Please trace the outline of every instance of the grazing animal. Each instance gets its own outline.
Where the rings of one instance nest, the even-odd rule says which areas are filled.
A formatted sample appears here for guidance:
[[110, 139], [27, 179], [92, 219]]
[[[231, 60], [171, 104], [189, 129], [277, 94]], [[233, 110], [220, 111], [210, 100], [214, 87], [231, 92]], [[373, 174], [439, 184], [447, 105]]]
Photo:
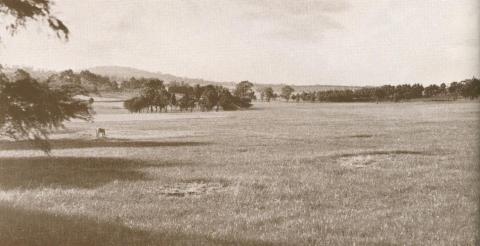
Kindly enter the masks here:
[[106, 130], [103, 128], [97, 128], [96, 135], [97, 139], [98, 138], [101, 136], [103, 138], [107, 137], [106, 136]]

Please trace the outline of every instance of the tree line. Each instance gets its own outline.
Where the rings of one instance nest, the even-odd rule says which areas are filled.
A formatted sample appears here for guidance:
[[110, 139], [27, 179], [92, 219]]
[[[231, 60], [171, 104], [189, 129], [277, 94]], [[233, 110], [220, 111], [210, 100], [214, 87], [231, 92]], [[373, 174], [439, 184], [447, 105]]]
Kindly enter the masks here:
[[178, 110], [181, 111], [191, 111], [195, 110], [206, 111], [217, 111], [221, 108], [222, 110], [229, 111], [248, 108], [252, 106], [251, 102], [255, 97], [253, 90], [253, 84], [247, 81], [243, 81], [237, 84], [232, 94], [229, 89], [222, 86], [207, 85], [203, 86], [198, 85], [192, 86], [185, 84], [172, 83], [165, 85], [163, 81], [158, 79], [132, 79], [129, 81], [141, 81], [140, 95], [124, 101], [124, 106], [128, 111], [133, 113], [146, 112], [165, 112]]
[[[226, 87], [211, 85], [203, 86], [197, 85], [193, 86], [180, 82], [173, 81], [166, 84], [162, 81], [159, 89], [152, 85], [156, 79], [148, 78], [132, 78], [122, 81], [116, 81], [109, 77], [96, 74], [86, 70], [76, 73], [70, 69], [51, 75], [44, 82], [51, 88], [74, 91], [78, 94], [86, 95], [90, 93], [98, 94], [102, 92], [139, 92], [139, 96], [128, 100], [125, 107], [132, 112], [159, 110], [167, 111], [167, 107], [172, 110], [190, 110], [197, 109], [205, 111], [216, 109], [232, 110], [249, 107], [248, 99], [257, 100], [251, 81], [241, 81], [231, 93]], [[365, 87], [358, 89], [344, 89], [309, 91], [296, 92], [292, 86], [284, 86], [277, 93], [270, 87], [256, 88], [261, 101], [276, 100], [280, 98], [286, 101], [305, 102], [361, 102], [398, 101], [422, 98], [442, 99], [455, 100], [459, 98], [465, 98], [474, 99], [479, 97], [480, 91], [479, 79], [474, 77], [458, 82], [453, 82], [448, 85], [444, 83], [439, 85], [433, 84], [425, 87], [420, 84], [385, 85], [374, 87]], [[158, 91], [154, 97], [151, 91]], [[145, 92], [151, 87], [150, 94]], [[206, 91], [206, 95], [201, 95]]]
[[404, 100], [423, 98], [456, 100], [461, 97], [474, 100], [480, 96], [480, 80], [474, 77], [471, 79], [464, 80], [460, 82], [451, 82], [448, 86], [444, 83], [439, 85], [433, 84], [425, 87], [419, 83], [414, 84], [386, 85], [375, 87], [365, 87], [355, 90], [348, 89], [344, 90], [334, 90], [303, 92], [293, 93], [296, 91], [290, 86], [285, 86], [281, 88], [280, 94], [275, 93], [271, 87], [262, 88], [259, 92], [261, 101], [266, 101], [275, 100], [280, 97], [286, 101], [305, 102], [368, 102], [391, 101], [396, 102]]

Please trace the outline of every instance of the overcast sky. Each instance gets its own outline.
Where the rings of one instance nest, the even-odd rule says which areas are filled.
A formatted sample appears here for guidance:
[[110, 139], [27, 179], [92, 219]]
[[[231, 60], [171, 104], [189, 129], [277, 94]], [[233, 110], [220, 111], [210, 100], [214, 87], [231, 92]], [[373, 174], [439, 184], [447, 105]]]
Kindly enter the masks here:
[[57, 0], [53, 11], [72, 30], [69, 42], [60, 41], [49, 31], [34, 24], [12, 37], [3, 37], [0, 47], [0, 63], [11, 65], [24, 65], [40, 68], [60, 70], [71, 68], [79, 69], [102, 65], [128, 66], [146, 70], [217, 81], [235, 81], [248, 80], [260, 83], [316, 84], [347, 85], [371, 85], [407, 83], [435, 83], [457, 81], [479, 75], [479, 2], [475, 0], [323, 0], [314, 1], [294, 0], [141, 0]]

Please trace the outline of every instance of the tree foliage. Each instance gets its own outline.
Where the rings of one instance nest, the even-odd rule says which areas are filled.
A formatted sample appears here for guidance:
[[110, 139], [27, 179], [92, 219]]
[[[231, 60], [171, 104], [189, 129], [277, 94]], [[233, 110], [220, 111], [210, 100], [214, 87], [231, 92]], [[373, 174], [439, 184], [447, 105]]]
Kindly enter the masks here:
[[279, 95], [287, 101], [289, 101], [292, 93], [294, 92], [294, 89], [290, 86], [285, 86], [281, 88], [281, 95]]
[[248, 98], [252, 100], [255, 99], [255, 94], [253, 90], [253, 83], [252, 83], [248, 81], [241, 81], [241, 82], [237, 84], [235, 89], [234, 91], [234, 95], [240, 98]]
[[[207, 85], [204, 89], [199, 101], [199, 104], [203, 112], [205, 110], [209, 111], [211, 110], [216, 106], [218, 106], [218, 105], [219, 101], [219, 94], [217, 88], [211, 85]], [[218, 109], [218, 107], [217, 107], [217, 111]]]
[[259, 92], [260, 92], [260, 96], [262, 101], [264, 100], [268, 102], [270, 102], [270, 100], [274, 98], [274, 91], [272, 87], [263, 87], [265, 88], [261, 88]]
[[0, 73], [0, 135], [2, 135], [17, 140], [29, 140], [46, 153], [50, 152], [50, 145], [48, 141], [48, 136], [52, 130], [64, 127], [62, 122], [74, 119], [91, 120], [92, 114], [91, 108], [88, 102], [73, 98], [72, 93], [66, 92], [61, 89], [52, 90], [45, 84], [41, 84], [26, 73], [20, 69], [12, 82], [4, 75]]
[[460, 83], [459, 90], [461, 95], [466, 98], [473, 99], [478, 98], [480, 94], [480, 80], [474, 77], [470, 80], [465, 80]]
[[108, 77], [102, 76], [91, 72], [87, 70], [84, 70], [79, 73], [75, 73], [72, 69], [66, 70], [56, 74], [51, 75], [46, 82], [50, 86], [48, 87], [56, 89], [64, 87], [69, 87], [71, 88], [80, 87], [84, 88], [86, 93], [98, 93], [102, 91], [115, 91], [119, 88], [115, 81], [111, 81]]
[[36, 21], [45, 23], [52, 30], [53, 30], [60, 39], [68, 40], [70, 32], [66, 25], [59, 19], [55, 16], [51, 14], [51, 8], [54, 2], [50, 0], [0, 0], [0, 14], [5, 22], [6, 28], [12, 36], [21, 27], [25, 27], [28, 21]]

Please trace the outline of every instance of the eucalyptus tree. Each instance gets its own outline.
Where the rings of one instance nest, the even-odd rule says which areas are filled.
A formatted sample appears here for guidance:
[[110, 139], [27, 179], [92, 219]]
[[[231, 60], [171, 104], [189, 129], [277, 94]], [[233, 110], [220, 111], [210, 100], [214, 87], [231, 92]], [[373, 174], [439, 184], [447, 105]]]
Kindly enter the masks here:
[[199, 102], [200, 106], [208, 111], [212, 110], [214, 108], [213, 107], [217, 106], [219, 99], [217, 88], [211, 85], [207, 85], [204, 89]]
[[53, 130], [65, 127], [63, 123], [72, 119], [79, 119], [91, 121], [93, 112], [89, 102], [73, 98], [74, 94], [70, 91], [66, 92], [61, 89], [52, 90], [45, 84], [40, 83], [24, 71], [18, 70], [15, 77], [12, 82], [3, 74], [0, 73], [0, 135], [16, 140], [27, 140], [31, 142], [46, 153], [50, 153], [51, 147], [49, 140], [49, 135]]
[[288, 102], [290, 100], [291, 94], [295, 91], [292, 87], [287, 85], [287, 86], [282, 87], [281, 90], [281, 94], [280, 96], [286, 100]]
[[255, 94], [253, 90], [253, 83], [252, 83], [248, 81], [241, 81], [240, 83], [236, 85], [236, 87], [234, 91], [234, 95], [241, 98], [250, 98], [251, 100], [255, 99]]
[[67, 26], [62, 21], [52, 14], [51, 8], [54, 2], [50, 0], [0, 0], [0, 14], [2, 21], [2, 25], [4, 25], [6, 30], [13, 36], [19, 28], [24, 27], [30, 22], [39, 22], [46, 25], [56, 33], [57, 37], [64, 40], [68, 40], [70, 32]]

